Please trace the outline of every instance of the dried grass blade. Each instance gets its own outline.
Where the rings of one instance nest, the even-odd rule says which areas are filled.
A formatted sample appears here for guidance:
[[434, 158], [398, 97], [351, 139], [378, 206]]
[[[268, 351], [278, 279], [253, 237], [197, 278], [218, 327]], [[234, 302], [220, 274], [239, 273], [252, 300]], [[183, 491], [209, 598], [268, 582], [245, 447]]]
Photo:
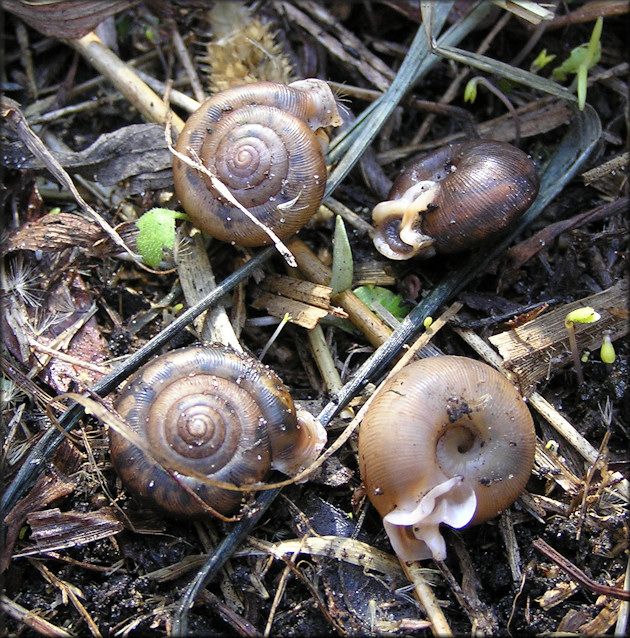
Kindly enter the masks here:
[[[408, 52], [395, 78], [387, 92], [364, 110], [347, 132], [332, 142], [328, 155], [328, 162], [340, 161], [328, 179], [325, 198], [335, 190], [371, 143], [405, 94], [439, 61], [439, 57], [432, 53], [423, 25], [421, 25], [416, 33]], [[444, 45], [457, 43], [467, 35], [487, 14], [491, 9], [490, 3], [480, 3], [466, 17], [455, 24], [438, 40]], [[443, 26], [451, 6], [453, 2], [435, 3], [431, 13], [433, 37]]]

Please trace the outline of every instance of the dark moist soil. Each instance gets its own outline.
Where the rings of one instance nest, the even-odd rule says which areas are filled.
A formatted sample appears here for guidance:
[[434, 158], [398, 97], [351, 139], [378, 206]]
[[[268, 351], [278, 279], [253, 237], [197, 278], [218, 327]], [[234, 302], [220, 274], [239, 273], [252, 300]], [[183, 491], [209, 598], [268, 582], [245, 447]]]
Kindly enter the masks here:
[[[559, 631], [613, 635], [620, 602], [583, 585], [545, 610], [541, 598], [570, 586], [567, 574], [531, 545], [537, 538], [545, 541], [599, 585], [622, 587], [627, 563], [628, 522], [619, 484], [599, 492], [614, 471], [627, 476], [629, 405], [627, 340], [618, 340], [615, 363], [604, 365], [594, 351], [583, 364], [585, 382], [579, 386], [572, 366], [553, 367], [536, 388], [597, 450], [606, 439], [602, 462], [590, 480], [586, 510], [581, 508], [588, 467], [573, 448], [535, 412], [536, 433], [542, 442], [555, 441], [562, 465], [579, 480], [573, 493], [554, 480], [558, 471], [537, 467], [525, 489], [548, 505], [535, 515], [520, 499], [510, 510], [523, 578], [518, 580], [509, 568], [500, 518], [470, 529], [444, 531], [449, 552], [445, 565], [457, 586], [427, 560], [427, 577], [455, 635], [469, 635], [474, 630], [513, 635], [541, 634]], [[5, 550], [3, 636], [52, 635], [43, 627], [17, 619], [17, 605], [75, 636], [98, 632], [104, 636], [167, 635], [174, 612], [198, 565], [166, 581], [155, 576], [157, 571], [209, 552], [233, 526], [219, 521], [175, 521], [145, 508], [124, 490], [111, 467], [103, 424], [85, 417], [82, 432], [61, 446], [39, 480], [70, 480], [73, 486], [63, 498], [36, 500], [37, 487], [27, 490], [17, 536]], [[98, 380], [76, 367], [58, 373], [47, 365], [30, 382], [25, 376], [37, 361], [22, 342], [12, 309], [23, 308], [29, 321], [42, 327], [43, 313], [61, 286], [69, 295], [69, 314], [94, 302], [98, 308], [81, 358], [116, 359], [136, 351], [178, 313], [172, 306], [161, 309], [139, 332], [131, 329], [177, 284], [177, 272], [157, 276], [138, 269], [114, 250], [85, 245], [21, 249], [9, 248], [11, 235], [59, 206], [62, 212], [77, 211], [73, 199], [63, 198], [45, 171], [23, 168], [8, 151], [3, 154], [3, 299], [3, 471], [5, 487], [11, 482], [30, 448], [49, 424], [41, 397], [90, 387]], [[189, 617], [189, 634], [213, 636], [261, 636], [273, 612], [272, 636], [432, 634], [404, 576], [387, 576], [332, 558], [301, 554], [292, 566], [265, 556], [235, 556], [199, 598]], [[498, 318], [546, 300], [552, 309], [609, 288], [627, 274], [627, 219], [620, 213], [563, 233], [514, 272], [505, 255], [496, 259], [455, 298], [464, 304], [458, 319], [485, 338], [507, 328]], [[61, 41], [66, 35], [48, 38], [7, 12], [4, 17], [4, 91], [25, 113], [37, 98], [29, 88], [28, 61], [20, 51], [19, 37], [32, 57], [32, 73], [40, 98], [57, 94], [53, 109], [110, 96], [94, 110], [69, 114], [32, 126], [39, 137], [49, 132], [77, 152], [101, 136], [144, 119], [107, 81], [75, 97], [67, 97], [72, 88], [96, 76], [93, 68]], [[391, 554], [379, 515], [361, 497], [355, 437], [326, 468], [328, 479], [285, 488], [250, 535], [269, 544], [313, 534], [351, 537]], [[210, 30], [203, 1], [143, 3], [116, 14], [114, 36], [120, 58], [127, 61], [155, 48], [161, 53], [144, 70], [158, 78], [186, 76], [170, 46], [170, 19], [198, 57]], [[627, 55], [628, 14], [623, 13], [604, 19], [601, 59], [590, 73], [600, 77], [589, 87], [587, 98], [600, 117], [603, 134], [581, 172], [597, 167], [628, 150]], [[417, 28], [417, 2], [350, 3], [316, 2], [396, 72]], [[349, 85], [375, 89], [349, 62], [354, 53], [347, 42], [344, 60], [332, 55], [309, 33], [278, 13], [278, 4], [256, 3], [256, 13], [269, 20], [298, 77], [319, 77]], [[329, 402], [302, 329], [289, 323], [264, 359], [290, 387], [293, 397], [316, 414]], [[389, 286], [411, 308], [467, 255], [436, 256], [433, 260], [386, 263], [363, 232], [349, 231], [355, 263], [375, 262], [395, 277]], [[120, 524], [115, 532], [90, 542], [71, 542], [49, 554], [22, 555], [37, 547], [27, 516], [46, 511], [55, 519], [54, 508], [77, 515], [108, 511]], [[628, 195], [624, 169], [589, 187], [578, 174], [516, 242], [552, 224]], [[518, 65], [527, 70], [543, 48], [560, 64], [575, 47], [590, 40], [593, 19], [547, 30]], [[373, 350], [364, 336], [325, 325], [324, 332], [346, 382]], [[84, 197], [113, 225], [127, 219], [129, 204], [141, 213], [158, 204], [165, 187], [114, 195], [103, 203], [85, 190]], [[404, 102], [376, 139], [372, 147], [378, 154], [408, 144], [427, 115]], [[494, 39], [486, 55], [511, 63], [529, 42], [533, 29], [513, 16]], [[335, 192], [335, 198], [367, 219], [379, 198], [356, 168]], [[417, 99], [438, 102], [461, 68], [442, 60], [412, 92]], [[463, 83], [452, 104], [467, 109], [479, 124], [506, 113], [503, 103], [480, 85], [474, 105], [463, 103]], [[520, 146], [540, 165], [548, 159], [567, 130], [564, 126], [522, 139]], [[331, 254], [334, 219], [319, 219], [299, 235], [324, 260]], [[218, 282], [239, 267], [244, 252], [215, 241], [208, 250]], [[249, 351], [258, 355], [276, 327], [247, 324], [240, 338]], [[446, 354], [478, 356], [447, 327], [432, 342]], [[424, 142], [440, 139], [461, 130], [452, 117], [438, 116]], [[474, 52], [502, 14], [498, 9], [487, 22], [458, 45]], [[519, 107], [542, 96], [491, 78]], [[266, 315], [248, 307], [260, 278], [247, 282], [242, 289], [249, 319]], [[194, 331], [183, 331], [170, 342], [168, 350], [196, 342]], [[341, 98], [355, 116], [368, 105], [357, 98]], [[264, 272], [286, 273], [281, 258], [271, 259]], [[65, 327], [61, 321], [39, 332], [48, 339]], [[384, 163], [385, 176], [393, 179], [402, 163]], [[557, 16], [576, 11], [584, 2], [560, 5]], [[330, 424], [333, 440], [346, 422], [338, 417]], [[3, 127], [3, 144], [16, 139], [7, 126]], [[67, 533], [67, 519], [59, 518], [59, 530]], [[606, 408], [613, 415], [608, 424], [601, 415]], [[177, 88], [191, 94], [186, 83]]]

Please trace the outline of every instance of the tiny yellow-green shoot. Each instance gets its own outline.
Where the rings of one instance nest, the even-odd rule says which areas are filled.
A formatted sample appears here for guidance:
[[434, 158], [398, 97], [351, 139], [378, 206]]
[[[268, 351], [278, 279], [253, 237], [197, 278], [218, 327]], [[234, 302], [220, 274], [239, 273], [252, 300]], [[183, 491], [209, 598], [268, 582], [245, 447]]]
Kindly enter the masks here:
[[575, 331], [575, 323], [592, 323], [600, 320], [600, 315], [591, 307], [580, 307], [568, 313], [565, 318], [565, 327], [568, 333], [570, 349], [574, 364], [575, 369], [579, 384], [583, 384], [584, 380], [578, 348]]
[[569, 323], [592, 323], [597, 321], [600, 319], [600, 315], [591, 307], [581, 307], [570, 312], [566, 315], [565, 322], [565, 326]]
[[600, 351], [600, 357], [603, 362], [609, 364], [613, 363], [616, 359], [616, 355], [614, 347], [611, 338], [610, 331], [604, 331], [603, 335], [603, 339]]
[[532, 63], [530, 66], [530, 72], [535, 73], [543, 68], [557, 57], [553, 54], [548, 54], [546, 49], [543, 49]]

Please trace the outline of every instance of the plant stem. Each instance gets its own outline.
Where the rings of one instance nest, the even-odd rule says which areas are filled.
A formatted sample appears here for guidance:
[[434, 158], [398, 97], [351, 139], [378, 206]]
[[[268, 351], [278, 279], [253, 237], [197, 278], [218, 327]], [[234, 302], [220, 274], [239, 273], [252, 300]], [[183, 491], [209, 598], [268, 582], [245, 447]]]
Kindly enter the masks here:
[[574, 323], [568, 321], [564, 323], [569, 337], [569, 344], [579, 385], [584, 382], [584, 378], [575, 333]]

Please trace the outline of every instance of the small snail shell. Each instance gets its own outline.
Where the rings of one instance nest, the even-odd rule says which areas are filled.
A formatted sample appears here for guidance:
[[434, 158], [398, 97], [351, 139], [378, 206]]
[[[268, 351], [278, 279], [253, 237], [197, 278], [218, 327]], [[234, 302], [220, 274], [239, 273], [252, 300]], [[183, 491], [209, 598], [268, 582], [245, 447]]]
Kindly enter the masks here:
[[383, 518], [385, 530], [397, 555], [407, 561], [433, 557], [443, 560], [446, 555], [445, 542], [438, 529], [441, 522], [457, 528], [492, 518], [512, 503], [523, 489], [533, 468], [535, 445], [535, 433], [532, 418], [521, 396], [503, 375], [484, 363], [458, 356], [438, 356], [411, 363], [384, 384], [370, 406], [360, 426], [359, 441], [359, 461], [361, 474], [369, 498]]
[[209, 478], [241, 486], [261, 481], [272, 467], [290, 475], [295, 474], [312, 462], [326, 442], [326, 431], [315, 419], [298, 420], [292, 399], [277, 375], [254, 359], [220, 346], [199, 345], [173, 351], [158, 357], [143, 366], [129, 382], [117, 400], [116, 408], [121, 416], [159, 458], [169, 459], [168, 468], [174, 476], [118, 433], [110, 429], [110, 451], [113, 464], [127, 488], [150, 504], [175, 516], [199, 516], [207, 513], [207, 509], [179, 485], [184, 484], [219, 513], [226, 514], [234, 510], [243, 497], [244, 492], [218, 488], [186, 475], [192, 470]]
[[[317, 210], [322, 200], [326, 183], [326, 164], [323, 151], [328, 140], [320, 129], [330, 126], [339, 126], [342, 122], [333, 93], [325, 82], [317, 79], [306, 79], [287, 85], [265, 82], [254, 83], [226, 90], [208, 99], [188, 120], [177, 141], [176, 151], [192, 158], [197, 155], [207, 169], [229, 189], [235, 198], [261, 222], [283, 239], [298, 231]], [[261, 246], [271, 242], [267, 234], [217, 193], [206, 176], [175, 157], [173, 167], [175, 191], [184, 209], [196, 226], [217, 239], [245, 246]]]
[[454, 253], [469, 249], [491, 241], [503, 234], [530, 206], [538, 194], [539, 178], [535, 165], [526, 154], [508, 143], [488, 140], [474, 140], [450, 145], [409, 164], [394, 182], [387, 201], [379, 203], [373, 210], [373, 219], [376, 229], [374, 244], [385, 257], [398, 260], [407, 259], [415, 256], [430, 257], [437, 253]]

